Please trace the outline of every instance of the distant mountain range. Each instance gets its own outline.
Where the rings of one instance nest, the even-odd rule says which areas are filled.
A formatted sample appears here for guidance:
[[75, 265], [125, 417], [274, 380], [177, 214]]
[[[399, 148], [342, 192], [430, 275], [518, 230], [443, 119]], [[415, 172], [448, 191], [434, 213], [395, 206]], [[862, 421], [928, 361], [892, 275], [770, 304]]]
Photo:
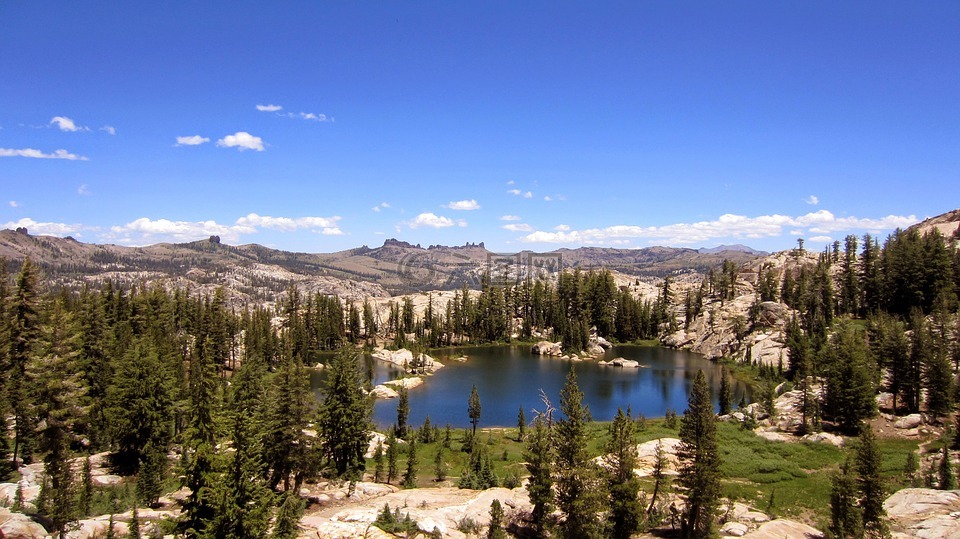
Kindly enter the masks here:
[[[333, 253], [303, 253], [282, 251], [255, 244], [232, 246], [221, 243], [218, 237], [183, 244], [158, 244], [145, 247], [130, 247], [81, 243], [70, 237], [32, 236], [26, 229], [0, 231], [0, 256], [11, 262], [10, 271], [16, 271], [21, 261], [28, 256], [41, 268], [47, 282], [70, 288], [111, 280], [125, 286], [147, 282], [208, 292], [223, 285], [237, 301], [268, 302], [294, 284], [305, 291], [335, 294], [348, 298], [378, 297], [430, 290], [451, 290], [464, 286], [477, 289], [486, 274], [492, 279], [516, 279], [554, 272], [562, 268], [606, 268], [647, 281], [670, 275], [706, 272], [728, 260], [741, 264], [768, 254], [740, 244], [697, 249], [662, 247], [623, 249], [592, 247], [536, 252], [499, 253], [488, 250], [482, 242], [455, 246], [431, 245], [427, 247], [390, 238], [375, 248], [365, 246]], [[955, 210], [911, 226], [921, 232], [937, 229], [947, 236], [956, 236], [960, 222], [960, 210]]]
[[727, 259], [740, 263], [756, 258], [758, 252], [741, 246], [703, 250], [662, 247], [627, 249], [588, 247], [540, 252], [496, 253], [487, 249], [483, 243], [449, 246], [432, 245], [427, 248], [391, 238], [375, 249], [365, 246], [340, 252], [311, 254], [282, 251], [255, 244], [232, 246], [221, 243], [218, 237], [182, 244], [158, 244], [145, 247], [130, 247], [82, 243], [70, 237], [33, 236], [25, 229], [0, 231], [0, 256], [12, 262], [13, 271], [27, 255], [42, 269], [47, 280], [56, 285], [77, 288], [86, 283], [112, 280], [124, 285], [157, 282], [169, 287], [189, 287], [195, 290], [210, 290], [223, 285], [237, 298], [253, 301], [268, 301], [293, 284], [307, 290], [350, 297], [381, 296], [419, 291], [478, 287], [484, 274], [489, 271], [494, 278], [522, 278], [536, 272], [553, 272], [560, 268], [607, 268], [644, 279], [656, 278], [671, 274], [707, 271]]

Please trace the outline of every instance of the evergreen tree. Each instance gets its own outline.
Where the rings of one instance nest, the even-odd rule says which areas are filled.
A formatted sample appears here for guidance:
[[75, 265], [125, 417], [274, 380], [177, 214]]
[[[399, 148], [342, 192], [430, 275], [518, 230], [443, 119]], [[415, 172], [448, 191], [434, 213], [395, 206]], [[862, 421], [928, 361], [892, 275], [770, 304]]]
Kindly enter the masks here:
[[355, 349], [345, 347], [340, 350], [327, 369], [325, 397], [320, 407], [319, 418], [317, 425], [322, 448], [326, 456], [333, 464], [337, 476], [359, 479], [365, 466], [364, 455], [367, 449], [371, 430], [372, 401], [362, 392], [362, 376]]
[[481, 401], [476, 386], [473, 384], [468, 402], [468, 413], [473, 429], [473, 434], [475, 437], [477, 426], [481, 416]]
[[682, 536], [689, 538], [709, 537], [715, 533], [715, 514], [719, 504], [720, 492], [720, 457], [717, 439], [715, 418], [709, 387], [703, 372], [699, 371], [694, 381], [688, 401], [688, 407], [681, 420], [679, 436], [681, 441], [677, 449], [677, 456], [680, 462], [677, 482], [685, 499], [686, 507], [682, 522]]
[[597, 481], [596, 471], [587, 451], [586, 424], [589, 412], [583, 403], [583, 394], [578, 386], [575, 370], [571, 368], [560, 396], [563, 418], [559, 420], [553, 430], [556, 455], [556, 497], [558, 507], [564, 516], [560, 529], [562, 536], [568, 538], [583, 538], [598, 537], [600, 533], [600, 524], [597, 517], [601, 503]]
[[948, 449], [945, 445], [942, 449], [942, 455], [939, 463], [938, 472], [938, 488], [941, 490], [953, 490], [957, 488], [957, 483], [950, 460]]
[[654, 488], [649, 505], [646, 510], [648, 516], [653, 515], [658, 500], [662, 492], [666, 491], [669, 485], [669, 477], [666, 472], [669, 470], [669, 462], [665, 448], [663, 446], [662, 440], [659, 440], [655, 449], [654, 463], [651, 475], [654, 479]]
[[274, 489], [282, 482], [283, 490], [298, 489], [307, 472], [312, 466], [311, 457], [312, 449], [310, 441], [303, 432], [310, 421], [313, 398], [309, 388], [309, 379], [301, 363], [291, 356], [291, 345], [287, 342], [280, 368], [273, 378], [263, 429], [263, 454], [264, 462], [270, 470], [270, 487]]
[[885, 530], [883, 502], [885, 497], [885, 489], [881, 475], [881, 456], [876, 441], [875, 435], [869, 425], [865, 424], [861, 430], [859, 443], [856, 454], [857, 483], [860, 495], [860, 506], [862, 510], [862, 519], [865, 529], [870, 530], [876, 533], [881, 533]]
[[118, 449], [111, 460], [125, 474], [132, 474], [137, 472], [145, 458], [145, 450], [150, 442], [154, 449], [165, 451], [170, 437], [170, 424], [169, 413], [173, 406], [165, 370], [155, 347], [147, 340], [140, 340], [133, 344], [118, 366], [116, 383], [109, 392], [111, 425]]
[[729, 382], [726, 367], [721, 367], [721, 381], [719, 393], [719, 415], [727, 415], [731, 413], [732, 399], [730, 383]]
[[7, 357], [8, 365], [6, 394], [12, 410], [14, 424], [14, 447], [11, 460], [16, 463], [21, 456], [25, 462], [29, 462], [33, 452], [33, 416], [30, 409], [31, 400], [28, 395], [29, 381], [27, 375], [27, 365], [38, 343], [40, 332], [38, 280], [37, 270], [28, 256], [24, 261], [16, 279], [16, 288], [6, 314], [9, 346]]
[[548, 517], [552, 511], [554, 497], [553, 488], [553, 469], [554, 455], [551, 430], [547, 419], [538, 414], [534, 420], [531, 432], [527, 438], [524, 456], [526, 468], [530, 475], [528, 480], [527, 489], [530, 500], [533, 507], [531, 516], [533, 525], [538, 536], [544, 536]]
[[128, 532], [127, 539], [141, 539], [140, 523], [139, 519], [138, 510], [136, 505], [133, 506], [132, 512], [130, 521], [128, 527]]
[[443, 445], [438, 445], [434, 463], [436, 481], [441, 482], [445, 480], [447, 475], [448, 467], [444, 459], [444, 449]]
[[825, 351], [825, 360], [827, 373], [824, 412], [831, 418], [846, 432], [852, 433], [858, 430], [862, 421], [876, 415], [875, 384], [875, 374], [877, 370], [869, 356], [869, 352], [864, 339], [849, 323], [843, 322], [836, 329]]
[[373, 482], [380, 483], [384, 478], [384, 453], [383, 440], [379, 439], [373, 457], [375, 467], [374, 471]]
[[164, 450], [155, 446], [153, 441], [148, 441], [143, 450], [143, 458], [137, 478], [136, 491], [138, 501], [148, 507], [156, 506], [163, 491], [163, 480], [167, 463], [167, 456]]
[[506, 539], [507, 535], [503, 527], [504, 512], [500, 500], [494, 499], [491, 504], [490, 513], [490, 522], [487, 534], [487, 539]]
[[409, 415], [409, 397], [407, 388], [405, 386], [401, 386], [398, 390], [397, 419], [397, 423], [395, 428], [396, 436], [405, 439], [407, 436], [407, 422]]
[[611, 524], [610, 537], [628, 539], [639, 528], [643, 511], [638, 498], [640, 487], [639, 482], [634, 472], [637, 460], [637, 447], [634, 438], [634, 423], [629, 413], [625, 414], [619, 408], [610, 428], [611, 438], [606, 447], [607, 459], [610, 515], [609, 520]]
[[863, 530], [861, 516], [861, 511], [857, 504], [858, 493], [856, 480], [852, 468], [852, 459], [848, 457], [842, 466], [841, 471], [834, 479], [830, 497], [831, 519], [829, 530], [831, 536], [837, 539], [858, 538], [863, 536]]
[[397, 439], [392, 431], [387, 434], [387, 471], [386, 482], [389, 484], [393, 482], [398, 476], [398, 465], [397, 461], [398, 453], [398, 444]]
[[304, 511], [304, 505], [303, 501], [296, 492], [287, 491], [282, 498], [283, 500], [278, 511], [273, 529], [270, 535], [271, 539], [297, 539], [299, 532], [299, 523]]
[[525, 435], [526, 425], [526, 421], [524, 411], [522, 405], [519, 409], [518, 414], [517, 424], [518, 432], [517, 442], [520, 443], [523, 441]]
[[410, 438], [408, 442], [406, 470], [403, 480], [403, 488], [416, 488], [417, 484], [417, 469], [418, 465], [417, 444], [415, 436]]

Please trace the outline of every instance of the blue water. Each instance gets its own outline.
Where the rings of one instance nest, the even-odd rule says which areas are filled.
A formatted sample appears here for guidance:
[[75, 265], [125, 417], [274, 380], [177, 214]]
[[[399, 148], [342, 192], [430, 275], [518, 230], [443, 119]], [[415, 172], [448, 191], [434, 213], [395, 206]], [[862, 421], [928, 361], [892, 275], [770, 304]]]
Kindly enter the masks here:
[[[432, 423], [442, 426], [447, 423], [460, 428], [469, 426], [467, 403], [472, 385], [476, 384], [482, 404], [480, 427], [516, 426], [519, 407], [523, 407], [527, 420], [532, 420], [535, 410], [545, 409], [539, 393], [545, 392], [554, 407], [560, 409], [559, 394], [570, 368], [575, 368], [580, 389], [595, 421], [613, 419], [617, 409], [631, 407], [634, 416], [661, 417], [670, 408], [681, 414], [686, 407], [689, 390], [698, 371], [703, 370], [712, 389], [715, 405], [720, 383], [720, 366], [697, 354], [658, 347], [618, 346], [608, 351], [602, 359], [622, 357], [640, 362], [641, 368], [606, 367], [598, 365], [596, 360], [576, 361], [538, 357], [530, 353], [530, 346], [493, 346], [450, 348], [430, 354], [446, 366], [433, 375], [424, 377], [424, 384], [409, 391], [410, 413], [408, 424], [418, 427], [429, 414]], [[396, 399], [376, 401], [373, 420], [381, 429], [396, 421]], [[373, 364], [375, 385], [399, 377], [401, 372], [389, 364], [368, 358]], [[735, 404], [747, 389], [743, 384], [731, 380]], [[470, 358], [465, 362], [457, 362], [452, 359], [464, 355]], [[320, 377], [314, 374], [312, 384], [318, 387]]]

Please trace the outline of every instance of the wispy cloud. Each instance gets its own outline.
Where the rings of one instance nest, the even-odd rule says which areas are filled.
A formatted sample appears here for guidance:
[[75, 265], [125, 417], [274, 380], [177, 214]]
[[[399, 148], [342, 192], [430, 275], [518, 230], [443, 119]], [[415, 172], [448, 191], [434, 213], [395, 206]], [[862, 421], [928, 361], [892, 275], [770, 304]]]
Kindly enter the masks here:
[[371, 208], [373, 212], [379, 212], [383, 209], [385, 209], [390, 208], [390, 204], [386, 202], [381, 202], [381, 203]]
[[305, 112], [282, 112], [283, 106], [272, 104], [265, 105], [257, 104], [256, 109], [263, 112], [275, 112], [279, 116], [295, 119], [299, 119], [317, 122], [332, 122], [333, 118], [323, 113]]
[[555, 225], [554, 230], [559, 231], [568, 231], [572, 228], [568, 225], [564, 224], [560, 224], [556, 226]]
[[8, 202], [8, 205], [13, 208], [17, 208], [19, 207], [19, 203], [16, 201], [12, 200]]
[[409, 228], [414, 229], [425, 227], [430, 228], [446, 228], [456, 226], [466, 227], [467, 223], [463, 220], [454, 220], [444, 216], [440, 216], [430, 212], [425, 212], [416, 216], [413, 220], [406, 222], [406, 224]]
[[68, 132], [89, 131], [89, 128], [78, 125], [70, 118], [63, 116], [55, 116], [50, 121], [48, 125], [54, 125], [62, 131]]
[[210, 141], [209, 138], [198, 135], [194, 135], [192, 136], [180, 136], [176, 137], [176, 146], [194, 146], [203, 144]]
[[795, 217], [774, 214], [751, 217], [729, 214], [722, 215], [715, 220], [657, 226], [620, 225], [603, 228], [572, 230], [557, 227], [556, 231], [535, 231], [519, 239], [526, 243], [600, 244], [612, 243], [616, 240], [633, 239], [645, 239], [670, 245], [690, 245], [722, 238], [752, 239], [783, 236], [785, 232], [794, 235], [810, 234], [825, 236], [832, 233], [863, 230], [872, 233], [878, 233], [911, 225], [919, 220], [914, 216], [899, 216], [891, 215], [879, 218], [838, 217], [825, 209]]
[[517, 221], [521, 220], [521, 217], [514, 215], [504, 215], [500, 217], [500, 220], [505, 221]]
[[533, 193], [530, 191], [523, 191], [519, 189], [514, 188], [507, 191], [507, 193], [511, 194], [515, 196], [520, 196], [528, 199], [533, 197]]
[[241, 131], [234, 134], [226, 136], [216, 142], [217, 146], [222, 147], [234, 147], [241, 151], [249, 150], [264, 151], [264, 144], [262, 138], [252, 135], [247, 132]]
[[105, 125], [98, 129], [109, 134], [110, 135], [116, 135], [117, 131], [115, 127], [109, 125]]
[[82, 196], [86, 196], [90, 194], [90, 191], [87, 184], [82, 184], [77, 188], [77, 193]]
[[443, 206], [452, 210], [471, 211], [480, 209], [480, 206], [475, 199], [470, 199], [468, 200], [452, 201]]
[[0, 148], [0, 157], [20, 157], [44, 159], [56, 159], [73, 160], [88, 161], [87, 157], [71, 153], [64, 149], [60, 149], [56, 150], [52, 153], [45, 153], [40, 150], [30, 148], [22, 149], [18, 149]]
[[524, 223], [511, 223], [502, 226], [503, 229], [513, 232], [532, 232], [535, 230], [531, 225]]
[[819, 198], [815, 195], [811, 195], [805, 199], [804, 200], [807, 204], [812, 205], [818, 205], [819, 203]]

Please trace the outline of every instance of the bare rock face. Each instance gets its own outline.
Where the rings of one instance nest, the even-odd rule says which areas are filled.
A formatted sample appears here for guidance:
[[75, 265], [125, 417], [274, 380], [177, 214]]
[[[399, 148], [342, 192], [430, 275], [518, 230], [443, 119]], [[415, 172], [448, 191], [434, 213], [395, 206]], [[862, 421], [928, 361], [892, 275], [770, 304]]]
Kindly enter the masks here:
[[921, 414], [910, 414], [899, 419], [894, 423], [894, 428], [898, 429], [907, 430], [917, 428], [923, 424], [923, 420]]
[[786, 519], [777, 519], [760, 525], [756, 530], [743, 535], [744, 539], [813, 539], [822, 538], [823, 534], [818, 530], [810, 526], [794, 521]]
[[0, 537], [12, 539], [42, 539], [48, 536], [46, 530], [40, 525], [21, 513], [14, 513], [6, 508], [0, 507]]
[[536, 355], [556, 357], [560, 357], [563, 353], [561, 343], [557, 342], [555, 343], [548, 341], [541, 341], [532, 346], [531, 352]]
[[897, 491], [885, 501], [883, 507], [890, 519], [890, 525], [893, 537], [898, 539], [903, 538], [939, 539], [953, 537], [960, 537], [960, 490], [945, 491], [921, 488], [910, 488]]
[[361, 537], [391, 537], [370, 526], [386, 503], [392, 509], [399, 508], [402, 515], [408, 515], [417, 522], [421, 532], [428, 534], [437, 529], [443, 537], [460, 538], [467, 537], [457, 529], [459, 522], [468, 518], [482, 526], [488, 525], [490, 506], [494, 499], [499, 499], [506, 512], [531, 509], [526, 490], [521, 488], [515, 489], [496, 488], [481, 491], [453, 488], [431, 488], [427, 489], [410, 489], [379, 495], [358, 501], [350, 506], [330, 514], [324, 511], [305, 516], [301, 521], [301, 526], [310, 529], [310, 536], [322, 538]]

